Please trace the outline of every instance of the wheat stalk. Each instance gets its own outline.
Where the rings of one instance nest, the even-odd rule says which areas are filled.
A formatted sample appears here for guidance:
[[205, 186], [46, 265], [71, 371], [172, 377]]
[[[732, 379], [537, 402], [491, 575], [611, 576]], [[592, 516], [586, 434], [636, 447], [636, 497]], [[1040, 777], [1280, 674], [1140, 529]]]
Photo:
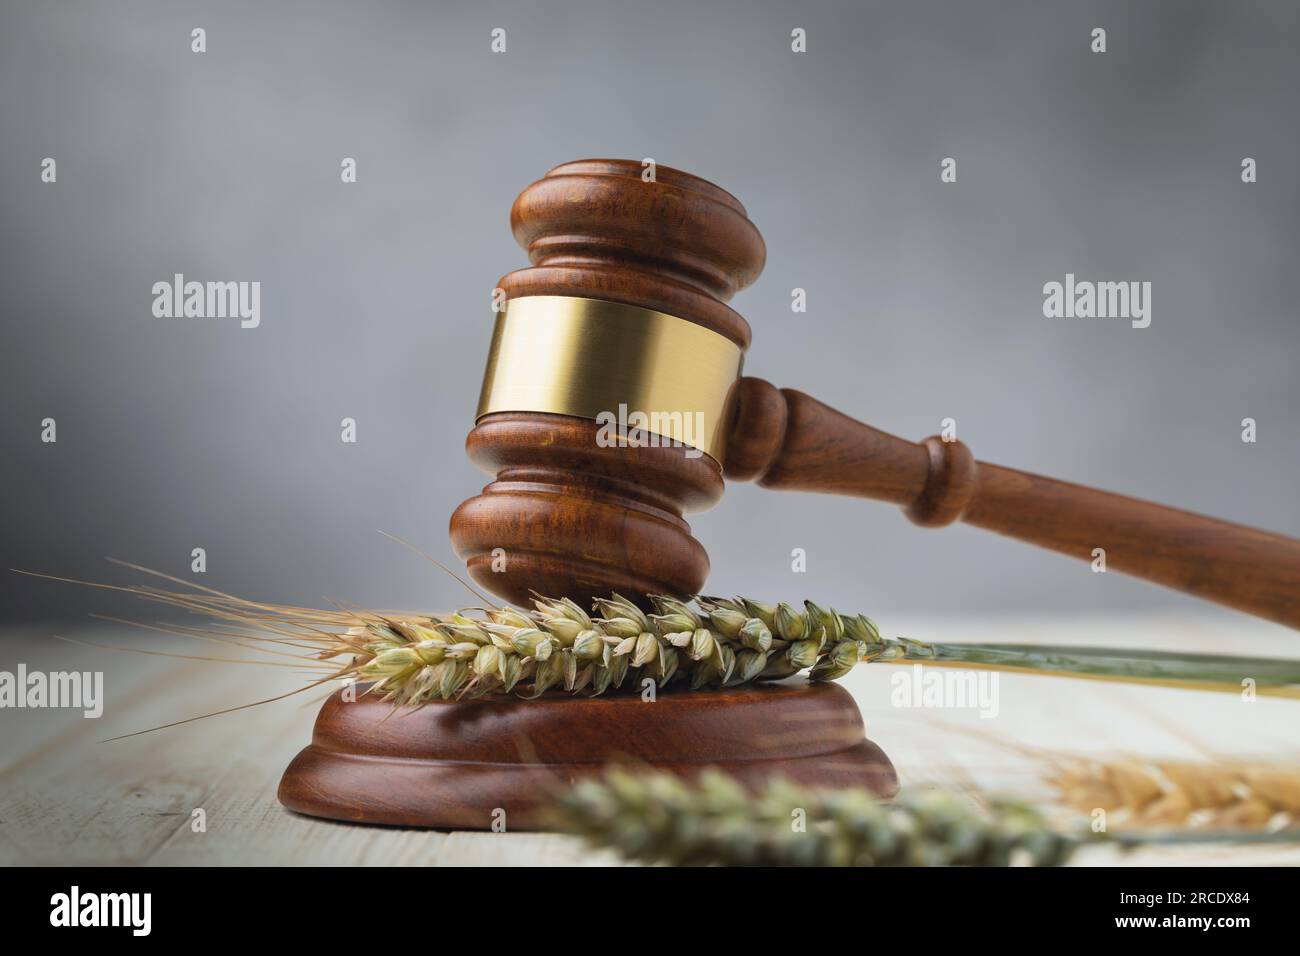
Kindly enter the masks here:
[[599, 695], [622, 687], [642, 688], [644, 679], [653, 680], [657, 688], [680, 685], [694, 690], [789, 677], [807, 669], [813, 681], [837, 679], [884, 644], [874, 623], [862, 614], [849, 618], [806, 601], [803, 611], [784, 603], [774, 607], [753, 601], [698, 598], [689, 603], [663, 596], [648, 597], [652, 614], [618, 594], [596, 601], [591, 614], [570, 600], [537, 596], [532, 610], [509, 607], [468, 608], [448, 615], [344, 609], [315, 609], [251, 601], [128, 563], [130, 568], [189, 588], [185, 592], [150, 586], [71, 582], [117, 591], [214, 619], [216, 626], [140, 625], [156, 631], [174, 633], [279, 658], [275, 662], [207, 656], [203, 660], [307, 667], [317, 672], [305, 689], [348, 678], [369, 684], [367, 692], [399, 706], [419, 706], [432, 701], [511, 693], [535, 698], [553, 690]]
[[710, 769], [690, 783], [663, 772], [634, 773], [613, 768], [554, 795], [553, 821], [557, 828], [584, 837], [591, 845], [613, 848], [629, 859], [648, 863], [750, 865], [848, 866], [1024, 865], [1053, 866], [1065, 862], [1080, 841], [1052, 830], [1038, 811], [1019, 801], [991, 801], [983, 809], [953, 792], [934, 790], [905, 794], [892, 803], [882, 803], [866, 790], [810, 790], [776, 779], [754, 796], [728, 775]]
[[1248, 762], [1095, 761], [1066, 757], [1046, 775], [1049, 783], [1054, 786], [1065, 806], [1088, 815], [1099, 809], [1105, 811], [1107, 826], [1122, 829], [1176, 827], [1199, 829], [1228, 829], [1245, 828], [1281, 830], [1300, 825], [1300, 767]]
[[883, 644], [873, 659], [920, 662], [932, 667], [951, 667], [1029, 674], [1046, 674], [1076, 678], [1239, 693], [1248, 679], [1258, 695], [1294, 698], [1300, 697], [1300, 660], [1240, 657], [1235, 655], [1193, 654], [1122, 648], [1016, 644], [927, 643], [900, 638]]
[[552, 690], [599, 695], [625, 686], [641, 689], [648, 678], [658, 687], [714, 688], [789, 677], [806, 670], [813, 682], [840, 679], [859, 662], [922, 662], [928, 665], [1031, 672], [1238, 691], [1243, 676], [1255, 680], [1259, 694], [1293, 694], [1300, 685], [1300, 662], [1091, 648], [926, 643], [905, 638], [884, 638], [866, 615], [846, 615], [805, 600], [802, 611], [789, 604], [768, 605], [749, 599], [647, 597], [653, 614], [618, 594], [595, 601], [592, 614], [570, 600], [537, 596], [532, 609], [490, 606], [443, 615], [345, 608], [315, 609], [251, 601], [128, 563], [128, 568], [184, 586], [186, 590], [73, 582], [118, 591], [215, 619], [215, 627], [143, 626], [273, 656], [276, 662], [207, 657], [202, 659], [312, 667], [316, 673], [305, 689], [348, 678], [370, 684], [368, 692], [400, 706], [418, 706], [437, 700], [514, 693], [534, 698]]
[[433, 700], [514, 692], [535, 698], [553, 688], [596, 695], [625, 686], [640, 688], [647, 677], [660, 688], [676, 683], [693, 689], [728, 686], [790, 676], [809, 668], [811, 680], [838, 679], [880, 638], [874, 624], [863, 616], [847, 619], [807, 603], [803, 612], [783, 603], [774, 608], [752, 602], [699, 599], [693, 604], [662, 596], [651, 597], [654, 613], [649, 614], [618, 594], [596, 601], [594, 615], [567, 599], [536, 598], [531, 612], [509, 607], [417, 617], [384, 616], [331, 636], [316, 656], [324, 660], [350, 653], [348, 673], [372, 684], [370, 691], [399, 706], [418, 706]]
[[[753, 794], [732, 777], [709, 769], [690, 782], [663, 771], [631, 771], [615, 766], [552, 795], [551, 821], [555, 828], [583, 837], [592, 846], [613, 849], [632, 861], [678, 865], [915, 866], [1054, 866], [1066, 863], [1080, 846], [1103, 843], [1126, 851], [1144, 845], [1300, 843], [1300, 832], [1274, 817], [1270, 829], [1245, 829], [1254, 819], [1223, 813], [1197, 828], [1094, 831], [1087, 820], [1073, 818], [1061, 828], [1052, 826], [1043, 812], [1024, 801], [935, 789], [908, 791], [885, 803], [863, 788], [816, 791], [777, 778]], [[1224, 794], [1199, 793], [1198, 787], [1221, 788], [1227, 777], [1181, 776], [1179, 786], [1205, 802], [1227, 799]], [[1297, 773], [1283, 769], [1258, 767], [1254, 785], [1290, 775], [1282, 796], [1274, 794], [1268, 801], [1294, 800]], [[1180, 816], [1175, 814], [1154, 822], [1170, 824]]]

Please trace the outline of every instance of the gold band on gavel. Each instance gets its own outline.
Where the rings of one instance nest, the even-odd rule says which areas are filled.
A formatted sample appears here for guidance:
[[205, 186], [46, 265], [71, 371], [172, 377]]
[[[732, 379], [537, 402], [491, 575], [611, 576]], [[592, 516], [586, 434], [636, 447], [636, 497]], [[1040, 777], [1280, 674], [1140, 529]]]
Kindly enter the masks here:
[[476, 420], [495, 412], [540, 412], [575, 416], [637, 430], [643, 444], [679, 443], [704, 452], [722, 464], [734, 385], [739, 379], [743, 355], [741, 348], [726, 337], [680, 317], [615, 302], [567, 296], [528, 296], [511, 300], [497, 316]]

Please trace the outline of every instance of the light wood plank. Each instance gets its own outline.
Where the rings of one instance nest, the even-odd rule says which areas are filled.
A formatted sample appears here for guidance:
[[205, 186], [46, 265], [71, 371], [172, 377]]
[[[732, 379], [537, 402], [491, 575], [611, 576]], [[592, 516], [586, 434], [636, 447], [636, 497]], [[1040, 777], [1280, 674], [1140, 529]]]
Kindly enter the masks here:
[[[57, 863], [195, 865], [275, 864], [398, 865], [608, 865], [620, 862], [613, 854], [592, 852], [568, 837], [548, 834], [447, 833], [358, 826], [314, 820], [288, 813], [274, 799], [280, 772], [309, 737], [316, 703], [282, 702], [134, 738], [101, 744], [101, 738], [264, 697], [295, 687], [299, 678], [287, 670], [201, 663], [74, 647], [32, 631], [4, 636], [0, 668], [21, 660], [40, 670], [101, 669], [106, 673], [106, 712], [100, 721], [56, 711], [0, 712], [0, 864]], [[892, 757], [906, 785], [960, 786], [1042, 796], [1040, 751], [1189, 760], [1214, 753], [1295, 760], [1296, 701], [1264, 699], [1248, 705], [1235, 696], [1007, 674], [999, 675], [999, 714], [987, 720], [970, 711], [903, 709], [890, 706], [891, 666], [858, 667], [845, 681], [863, 712], [869, 733]], [[889, 631], [922, 639], [1080, 644], [1120, 644], [1300, 657], [1300, 643], [1290, 631], [1241, 619], [1229, 630], [1202, 621], [1172, 618], [1012, 619], [989, 620], [899, 619]], [[1121, 853], [1090, 847], [1077, 860], [1082, 865], [1300, 865], [1300, 848], [1186, 848]], [[195, 654], [192, 641], [100, 628], [85, 633], [93, 639]], [[193, 809], [206, 811], [206, 833], [192, 831]]]

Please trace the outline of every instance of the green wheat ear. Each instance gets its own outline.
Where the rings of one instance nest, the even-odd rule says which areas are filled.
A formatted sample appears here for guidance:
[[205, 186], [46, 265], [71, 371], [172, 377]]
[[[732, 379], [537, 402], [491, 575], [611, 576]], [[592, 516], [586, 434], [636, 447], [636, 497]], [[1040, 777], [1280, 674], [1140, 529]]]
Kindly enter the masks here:
[[690, 783], [663, 772], [632, 773], [614, 768], [555, 794], [552, 812], [556, 828], [584, 837], [591, 845], [613, 849], [633, 861], [676, 865], [859, 866], [1010, 865], [1056, 866], [1066, 861], [1079, 843], [1072, 837], [1054, 832], [1038, 811], [1022, 803], [993, 802], [983, 811], [963, 796], [945, 791], [922, 791], [885, 804], [865, 790], [808, 790], [778, 779], [753, 796], [731, 777], [709, 770]]
[[360, 680], [373, 682], [371, 691], [399, 706], [418, 706], [434, 700], [512, 692], [535, 697], [552, 690], [598, 695], [625, 687], [640, 689], [647, 678], [657, 687], [716, 688], [790, 676], [807, 669], [815, 682], [843, 677], [859, 659], [879, 652], [879, 632], [866, 617], [847, 621], [810, 603], [801, 612], [784, 603], [773, 610], [751, 601], [702, 598], [687, 602], [664, 596], [650, 596], [651, 614], [620, 594], [595, 601], [591, 613], [569, 600], [536, 596], [532, 610], [490, 609], [475, 617], [462, 613], [422, 618], [377, 620], [333, 636], [340, 645], [328, 648], [329, 657], [353, 653], [351, 669]]
[[[181, 591], [142, 585], [114, 586], [25, 572], [33, 576], [115, 590], [215, 620], [209, 627], [167, 628], [143, 623], [145, 629], [168, 631], [268, 656], [266, 661], [203, 656], [198, 659], [309, 669], [316, 673], [297, 693], [348, 678], [368, 682], [370, 692], [398, 706], [419, 706], [436, 700], [509, 694], [536, 697], [551, 691], [600, 695], [622, 688], [643, 690], [648, 679], [657, 688], [707, 689], [785, 678], [806, 671], [813, 682], [840, 679], [860, 662], [918, 662], [930, 667], [999, 670], [1241, 692], [1244, 684], [1260, 695], [1300, 697], [1300, 661], [1057, 646], [936, 643], [885, 637], [866, 615], [845, 615], [806, 600], [801, 610], [789, 604], [768, 605], [749, 599], [647, 597], [652, 614], [618, 593], [595, 601], [590, 612], [568, 599], [536, 596], [532, 609], [489, 607], [441, 615], [351, 608], [315, 609], [246, 600], [122, 561], [123, 566], [187, 588]], [[148, 650], [166, 656], [193, 657]]]
[[[1164, 653], [1123, 649], [921, 642], [904, 638], [883, 638], [876, 624], [864, 615], [847, 616], [806, 601], [802, 610], [784, 602], [773, 607], [747, 599], [697, 598], [690, 603], [663, 596], [649, 597], [654, 612], [647, 614], [626, 597], [616, 594], [594, 602], [592, 614], [569, 600], [536, 596], [533, 610], [491, 609], [477, 617], [460, 614], [368, 623], [362, 630], [373, 635], [352, 658], [350, 673], [373, 684], [371, 691], [400, 706], [417, 706], [433, 700], [513, 692], [535, 697], [552, 690], [600, 695], [624, 687], [641, 689], [648, 678], [659, 689], [676, 685], [696, 690], [785, 678], [805, 671], [814, 682], [841, 679], [859, 662], [918, 662], [928, 666], [1032, 673], [1238, 692], [1248, 678], [1259, 695], [1300, 696], [1300, 661]], [[359, 628], [328, 636], [349, 647], [330, 646], [329, 656], [338, 657], [351, 648]]]
[[[1067, 862], [1078, 848], [1087, 844], [1107, 844], [1124, 849], [1142, 846], [1285, 844], [1300, 843], [1300, 829], [1237, 826], [1235, 817], [1224, 816], [1209, 827], [1188, 822], [1172, 827], [1094, 833], [1086, 816], [1075, 815], [1065, 831], [1051, 826], [1043, 812], [1023, 801], [937, 790], [907, 791], [886, 803], [865, 789], [811, 790], [777, 778], [755, 794], [718, 770], [705, 770], [691, 783], [659, 770], [630, 771], [612, 766], [600, 774], [551, 793], [549, 811], [553, 828], [583, 837], [592, 846], [614, 850], [631, 861], [676, 865], [793, 866], [1056, 866]], [[1281, 767], [1255, 767], [1252, 772], [1272, 778], [1293, 770]]]

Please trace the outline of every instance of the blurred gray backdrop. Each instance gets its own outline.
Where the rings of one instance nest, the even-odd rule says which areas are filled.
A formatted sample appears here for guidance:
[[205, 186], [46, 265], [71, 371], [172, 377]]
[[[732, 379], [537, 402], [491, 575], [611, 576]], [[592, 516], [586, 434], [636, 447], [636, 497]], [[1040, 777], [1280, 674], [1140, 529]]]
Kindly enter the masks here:
[[[526, 261], [509, 234], [507, 214], [516, 192], [558, 162], [592, 156], [647, 157], [712, 179], [739, 197], [768, 241], [767, 272], [734, 302], [756, 329], [746, 371], [806, 391], [878, 427], [918, 440], [950, 416], [978, 457], [1300, 535], [1300, 389], [1297, 299], [1300, 8], [1289, 2], [848, 3], [844, 2], [103, 3], [5, 3], [0, 28], [0, 176], [3, 566], [119, 582], [133, 577], [102, 562], [113, 555], [188, 578], [192, 547], [208, 551], [207, 584], [254, 598], [313, 603], [332, 597], [375, 606], [443, 606], [463, 600], [456, 584], [375, 531], [400, 533], [452, 564], [445, 531], [451, 509], [487, 481], [463, 457], [490, 333], [489, 294], [498, 276]], [[888, 612], [1072, 611], [1203, 605], [972, 529], [917, 530], [889, 505], [732, 486], [719, 509], [690, 520], [714, 561], [710, 589]], [[1153, 324], [1044, 319], [1041, 286], [1065, 276], [1153, 282]], [[151, 285], [178, 271], [193, 279], [261, 281], [262, 324], [153, 318]], [[30, 621], [119, 609], [112, 595], [5, 574], [0, 579], [3, 618]], [[357, 158], [359, 183], [340, 184], [340, 160]], [[958, 184], [940, 184], [939, 162], [958, 159]], [[1258, 159], [1259, 183], [1239, 181], [1244, 156]], [[489, 52], [491, 28], [507, 29], [507, 54]], [[1090, 53], [1089, 31], [1108, 30], [1108, 53]], [[358, 444], [340, 442], [341, 418], [357, 419]], [[789, 51], [793, 27], [807, 29], [808, 53]], [[808, 290], [807, 314], [789, 310], [794, 286]], [[1257, 419], [1259, 442], [1242, 444], [1240, 421]], [[41, 183], [42, 158], [57, 159], [58, 183]], [[190, 52], [191, 28], [207, 30], [207, 53]], [[807, 574], [791, 573], [792, 548], [807, 549]], [[57, 444], [40, 442], [43, 418], [57, 419]]]

